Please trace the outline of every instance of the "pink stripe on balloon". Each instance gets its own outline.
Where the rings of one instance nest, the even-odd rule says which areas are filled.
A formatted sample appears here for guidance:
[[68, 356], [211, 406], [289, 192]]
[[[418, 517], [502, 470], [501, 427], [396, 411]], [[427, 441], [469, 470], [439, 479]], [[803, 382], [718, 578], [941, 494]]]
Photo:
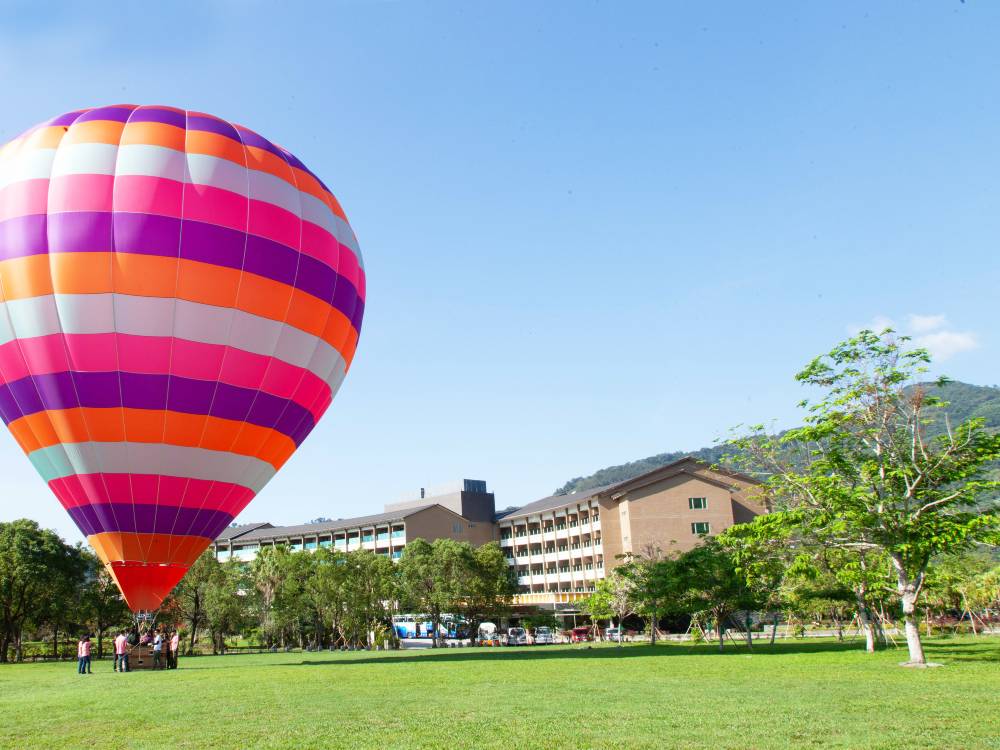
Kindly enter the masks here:
[[116, 474], [107, 473], [73, 475], [49, 481], [49, 486], [65, 509], [101, 503], [139, 503], [222, 511], [236, 516], [254, 496], [253, 490], [235, 484], [198, 479], [148, 474]]
[[302, 252], [324, 263], [339, 272], [339, 247], [336, 238], [323, 228], [309, 221], [302, 221]]
[[122, 175], [115, 178], [113, 207], [116, 212], [145, 213], [179, 218], [184, 187], [182, 183], [169, 179], [157, 177], [137, 175]]
[[0, 191], [0, 221], [23, 216], [47, 213], [48, 207], [49, 179], [32, 179], [11, 184]]
[[271, 203], [252, 199], [250, 203], [249, 220], [249, 233], [279, 242], [291, 248], [296, 249], [300, 248], [300, 228], [301, 222], [299, 217]]
[[15, 340], [0, 346], [0, 386], [31, 375], [43, 375], [71, 370], [85, 372], [111, 372], [120, 371], [153, 374], [169, 373], [181, 377], [220, 382], [261, 391], [294, 401], [307, 410], [322, 395], [330, 395], [330, 386], [312, 372], [277, 359], [217, 344], [210, 344], [169, 337], [158, 337], [106, 333], [102, 334], [60, 334]]
[[114, 175], [78, 174], [51, 177], [48, 200], [48, 213], [55, 213], [75, 211], [108, 211], [112, 210], [115, 181]]
[[242, 232], [247, 230], [248, 210], [248, 199], [239, 194], [212, 186], [187, 183], [184, 187], [184, 218], [222, 226]]
[[363, 302], [365, 295], [364, 273], [360, 268], [357, 258], [351, 248], [345, 245], [340, 245], [337, 239], [325, 229], [309, 221], [302, 221], [302, 241], [301, 252], [319, 260], [332, 268], [345, 278], [351, 281]]

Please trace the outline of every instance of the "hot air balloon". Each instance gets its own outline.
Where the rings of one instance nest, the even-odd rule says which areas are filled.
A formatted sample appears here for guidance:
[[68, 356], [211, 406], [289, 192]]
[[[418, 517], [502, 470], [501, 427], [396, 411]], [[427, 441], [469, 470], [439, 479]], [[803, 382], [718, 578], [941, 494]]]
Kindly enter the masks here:
[[0, 413], [24, 452], [108, 568], [133, 612], [156, 609], [203, 551], [279, 470], [322, 417], [350, 366], [357, 345], [365, 300], [365, 275], [357, 240], [339, 203], [323, 182], [292, 154], [249, 129], [210, 115], [162, 106], [117, 105], [69, 112], [32, 128], [0, 148]]

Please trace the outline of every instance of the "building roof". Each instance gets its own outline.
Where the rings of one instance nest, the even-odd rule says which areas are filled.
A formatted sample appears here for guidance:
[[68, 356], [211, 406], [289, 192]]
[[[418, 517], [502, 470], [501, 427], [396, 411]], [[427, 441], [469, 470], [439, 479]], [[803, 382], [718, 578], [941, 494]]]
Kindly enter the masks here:
[[504, 520], [533, 514], [561, 507], [586, 500], [605, 491], [616, 487], [618, 483], [567, 494], [549, 496], [532, 502], [503, 514], [498, 514], [497, 520]]
[[[724, 469], [713, 467], [691, 456], [687, 456], [634, 477], [615, 483], [567, 494], [548, 496], [519, 508], [497, 514], [496, 521], [513, 519], [566, 506], [603, 494], [608, 494], [651, 481], [660, 481], [662, 475], [671, 476], [687, 471], [690, 464], [694, 464], [701, 469], [711, 468], [713, 472], [732, 477], [741, 481], [756, 484], [761, 482], [746, 475]], [[701, 478], [716, 483], [720, 482], [702, 476]]]
[[268, 524], [266, 528], [260, 528], [240, 537], [240, 542], [274, 538], [295, 537], [306, 535], [324, 534], [336, 531], [387, 523], [401, 521], [410, 516], [433, 507], [440, 507], [450, 513], [454, 512], [433, 503], [427, 505], [385, 513], [318, 523], [296, 525], [292, 526], [275, 527]]
[[216, 538], [217, 541], [223, 541], [237, 538], [252, 531], [264, 528], [271, 528], [272, 524], [265, 522], [254, 522], [242, 524], [234, 524], [225, 528]]

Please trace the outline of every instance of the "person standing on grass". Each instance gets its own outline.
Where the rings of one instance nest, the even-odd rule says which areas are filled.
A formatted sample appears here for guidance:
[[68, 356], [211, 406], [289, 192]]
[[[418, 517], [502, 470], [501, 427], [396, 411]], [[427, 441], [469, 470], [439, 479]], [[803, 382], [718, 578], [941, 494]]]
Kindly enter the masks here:
[[84, 635], [78, 643], [78, 674], [91, 674], [91, 646], [89, 636]]
[[158, 630], [153, 641], [153, 657], [154, 655], [153, 668], [155, 669], [164, 667], [161, 660], [163, 644], [163, 634]]
[[177, 668], [177, 661], [179, 646], [179, 633], [175, 630], [172, 634], [170, 639], [169, 664], [170, 668], [175, 669]]
[[115, 664], [115, 671], [121, 672], [125, 672], [129, 671], [128, 666], [128, 638], [123, 630], [114, 640]]

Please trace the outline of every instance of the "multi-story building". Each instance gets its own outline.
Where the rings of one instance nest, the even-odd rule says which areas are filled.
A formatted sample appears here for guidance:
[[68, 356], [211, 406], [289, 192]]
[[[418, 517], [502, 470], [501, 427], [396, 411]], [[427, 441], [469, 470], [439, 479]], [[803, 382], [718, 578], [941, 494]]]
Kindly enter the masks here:
[[690, 457], [622, 482], [564, 495], [549, 496], [516, 509], [495, 513], [495, 499], [482, 480], [466, 480], [432, 491], [425, 490], [385, 506], [383, 514], [285, 527], [259, 523], [228, 527], [216, 540], [213, 547], [218, 558], [252, 560], [263, 545], [287, 544], [292, 549], [312, 550], [325, 547], [343, 551], [366, 549], [398, 560], [409, 540], [447, 537], [480, 545], [497, 539], [517, 577], [519, 591], [513, 604], [518, 607], [538, 607], [564, 613], [574, 612], [574, 603], [582, 599], [628, 555], [668, 554], [692, 549], [705, 535], [712, 535], [767, 511], [756, 490], [760, 483], [746, 475], [710, 467]]
[[495, 527], [493, 520], [495, 502], [493, 494], [488, 492], [484, 481], [477, 480], [462, 481], [430, 492], [421, 489], [419, 494], [385, 506], [385, 512], [381, 514], [292, 526], [276, 527], [269, 523], [252, 523], [228, 527], [215, 541], [213, 548], [218, 559], [227, 560], [232, 556], [244, 561], [253, 560], [262, 546], [286, 544], [293, 550], [311, 550], [326, 547], [345, 552], [364, 549], [395, 559], [399, 559], [408, 540], [419, 538], [430, 540], [446, 537], [480, 546], [494, 539]]
[[629, 555], [668, 554], [692, 549], [703, 536], [716, 534], [736, 523], [747, 521], [766, 510], [752, 489], [760, 484], [746, 475], [711, 468], [692, 458], [686, 458], [626, 481], [571, 494], [550, 496], [498, 516], [499, 541], [511, 566], [516, 569], [519, 591], [514, 603], [560, 610], [593, 592], [597, 583]]

